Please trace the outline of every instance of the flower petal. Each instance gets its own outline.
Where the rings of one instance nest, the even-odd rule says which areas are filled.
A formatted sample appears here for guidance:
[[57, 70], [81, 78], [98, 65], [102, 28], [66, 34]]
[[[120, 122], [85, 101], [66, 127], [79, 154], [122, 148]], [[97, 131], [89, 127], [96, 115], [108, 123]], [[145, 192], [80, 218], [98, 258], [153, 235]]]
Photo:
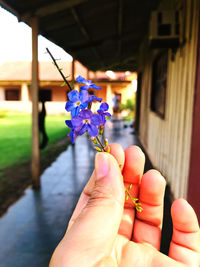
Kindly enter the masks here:
[[84, 90], [80, 92], [79, 95], [79, 96], [81, 103], [86, 102], [88, 101], [89, 97], [89, 95], [87, 91], [85, 90]]
[[107, 116], [111, 117], [111, 114], [107, 112], [105, 112], [104, 115]]
[[78, 106], [74, 108], [71, 112], [71, 116], [73, 117], [77, 117], [79, 115], [80, 107], [81, 106]]
[[81, 90], [88, 90], [90, 87], [87, 85], [83, 85], [85, 86], [81, 86], [80, 89]]
[[71, 111], [74, 107], [74, 103], [70, 101], [66, 102], [65, 108], [67, 111]]
[[80, 105], [80, 109], [85, 109], [88, 105], [88, 103], [83, 103]]
[[76, 79], [77, 82], [80, 83], [87, 83], [87, 80], [81, 76], [79, 75]]
[[95, 100], [101, 102], [102, 100], [102, 98], [98, 98], [98, 97], [94, 95], [90, 95], [89, 98], [89, 102], [93, 102]]
[[97, 127], [91, 124], [88, 124], [88, 129], [87, 129], [90, 136], [94, 137], [98, 135], [98, 131], [99, 132]]
[[71, 120], [65, 120], [65, 123], [68, 127], [73, 128], [73, 126]]
[[93, 114], [92, 118], [91, 119], [91, 124], [96, 125], [100, 125], [101, 123], [101, 119], [99, 115], [97, 114]]
[[78, 133], [79, 135], [83, 135], [86, 131], [88, 127], [88, 125], [86, 124], [84, 124], [81, 129], [80, 129]]
[[79, 92], [77, 90], [73, 90], [68, 93], [68, 97], [71, 102], [75, 102], [79, 101]]
[[101, 109], [99, 109], [97, 110], [98, 114], [101, 114], [99, 115], [103, 114], [103, 111]]
[[101, 110], [106, 111], [109, 109], [109, 105], [108, 104], [104, 102], [104, 103], [101, 104], [100, 107]]
[[73, 126], [73, 127], [78, 128], [76, 127], [81, 127], [83, 123], [81, 118], [79, 117], [74, 117], [74, 119], [73, 117], [71, 121]]
[[85, 119], [90, 119], [91, 118], [93, 114], [91, 110], [86, 110], [88, 109], [84, 110], [81, 110], [79, 114], [79, 115], [83, 121]]
[[93, 83], [91, 85], [90, 83], [90, 88], [96, 89], [97, 90], [101, 90], [102, 88], [98, 86]]
[[76, 134], [73, 129], [72, 129], [70, 133], [67, 135], [70, 136], [71, 140], [71, 143], [74, 144], [76, 136]]

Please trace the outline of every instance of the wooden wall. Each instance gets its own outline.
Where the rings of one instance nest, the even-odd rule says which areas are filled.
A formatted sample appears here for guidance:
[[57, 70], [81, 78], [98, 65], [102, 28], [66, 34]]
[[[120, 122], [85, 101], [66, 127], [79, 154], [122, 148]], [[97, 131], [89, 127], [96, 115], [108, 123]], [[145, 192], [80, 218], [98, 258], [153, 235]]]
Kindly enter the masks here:
[[149, 156], [153, 164], [165, 177], [170, 184], [175, 197], [186, 197], [190, 157], [193, 104], [196, 68], [197, 48], [198, 25], [199, 19], [199, 0], [187, 0], [186, 9], [186, 42], [183, 47], [178, 49], [172, 61], [172, 51], [168, 50], [168, 71], [167, 80], [166, 103], [166, 113], [165, 119], [158, 117], [155, 113], [150, 110], [150, 105], [152, 78], [152, 64], [155, 54], [159, 51], [153, 51], [148, 49], [145, 43], [141, 46], [141, 54], [139, 62], [140, 65], [139, 70], [142, 74], [140, 117], [139, 137]]

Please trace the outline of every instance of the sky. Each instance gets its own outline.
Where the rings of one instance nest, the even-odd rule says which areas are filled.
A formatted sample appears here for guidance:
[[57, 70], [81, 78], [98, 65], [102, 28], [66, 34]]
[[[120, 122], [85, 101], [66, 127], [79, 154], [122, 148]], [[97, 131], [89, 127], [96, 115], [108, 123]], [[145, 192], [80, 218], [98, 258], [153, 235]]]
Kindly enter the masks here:
[[[32, 49], [31, 32], [31, 28], [22, 22], [18, 22], [17, 17], [8, 12], [4, 9], [0, 7], [0, 66], [5, 62], [22, 61], [32, 61]], [[55, 58], [59, 58], [63, 61], [72, 61], [72, 57], [61, 48], [51, 42], [45, 38], [39, 35], [38, 42], [38, 51], [39, 61], [51, 61], [50, 57], [45, 51], [47, 46]]]

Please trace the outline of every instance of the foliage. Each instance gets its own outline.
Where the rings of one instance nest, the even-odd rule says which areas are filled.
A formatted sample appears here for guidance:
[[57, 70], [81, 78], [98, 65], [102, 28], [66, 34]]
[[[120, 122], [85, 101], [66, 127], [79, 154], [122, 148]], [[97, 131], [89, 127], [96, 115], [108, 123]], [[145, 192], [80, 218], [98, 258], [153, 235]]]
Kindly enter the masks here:
[[135, 110], [135, 100], [133, 99], [128, 99], [126, 102], [126, 104], [120, 104], [120, 108], [121, 112], [122, 110], [126, 110], [127, 109], [131, 111]]

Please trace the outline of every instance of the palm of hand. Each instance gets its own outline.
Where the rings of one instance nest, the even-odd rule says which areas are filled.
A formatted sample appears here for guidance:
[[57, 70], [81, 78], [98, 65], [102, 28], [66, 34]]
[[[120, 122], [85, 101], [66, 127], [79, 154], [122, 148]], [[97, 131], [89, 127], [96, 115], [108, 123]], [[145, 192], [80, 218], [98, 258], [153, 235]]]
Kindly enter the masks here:
[[[144, 163], [144, 155], [138, 147], [131, 147], [125, 150], [125, 154], [120, 146], [116, 144], [111, 144], [111, 154], [115, 157], [116, 161], [109, 155], [107, 156], [110, 163], [110, 171], [107, 178], [99, 182], [96, 178], [99, 171], [96, 165], [95, 170], [81, 195], [75, 210], [69, 223], [67, 232], [63, 239], [55, 251], [50, 263], [51, 267], [77, 266], [113, 267], [117, 266], [124, 267], [134, 266], [141, 267], [169, 267], [184, 266], [199, 267], [199, 252], [200, 242], [198, 222], [194, 211], [190, 205], [183, 199], [175, 200], [172, 206], [173, 236], [170, 244], [169, 257], [159, 252], [160, 245], [163, 211], [163, 202], [165, 187], [165, 181], [158, 171], [152, 170], [143, 175]], [[133, 197], [138, 197], [143, 209], [141, 213], [135, 211], [130, 199], [124, 202], [124, 192], [122, 179], [118, 178], [121, 174], [118, 166], [122, 166], [124, 186], [133, 185], [130, 192]], [[102, 166], [106, 164], [105, 160]]]

